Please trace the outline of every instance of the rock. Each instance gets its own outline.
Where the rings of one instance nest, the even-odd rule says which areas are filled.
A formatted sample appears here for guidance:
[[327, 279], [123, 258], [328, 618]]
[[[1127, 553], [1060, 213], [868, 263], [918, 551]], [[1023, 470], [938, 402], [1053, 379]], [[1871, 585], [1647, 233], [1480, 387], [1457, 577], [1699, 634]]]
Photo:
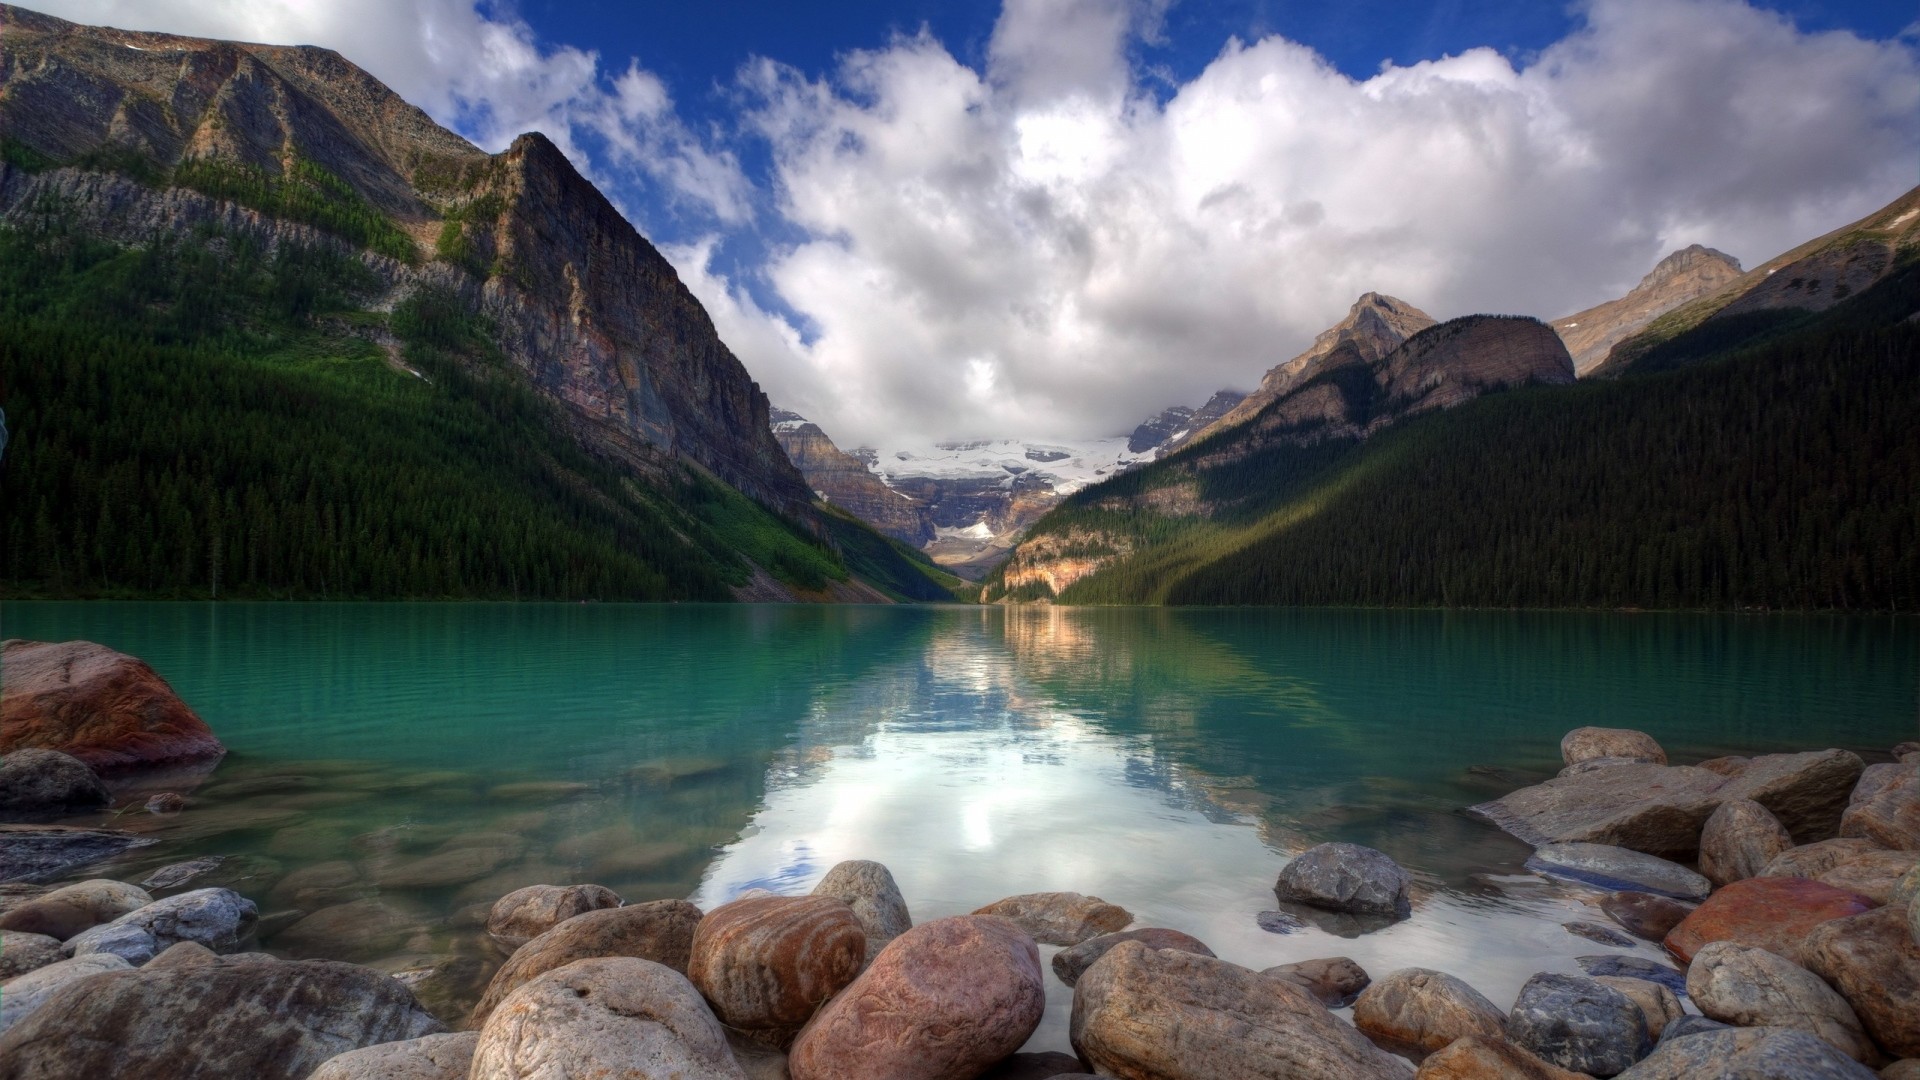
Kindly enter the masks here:
[[1801, 944], [1797, 957], [1803, 966], [1826, 981], [1846, 999], [1873, 1040], [1896, 1057], [1920, 1057], [1920, 946], [1909, 928], [1907, 911], [1887, 907], [1827, 922], [1813, 929]]
[[1732, 1030], [1732, 1026], [1697, 1014], [1687, 1014], [1669, 1023], [1659, 1038], [1660, 1043], [1708, 1031]]
[[1750, 799], [1768, 810], [1791, 835], [1795, 843], [1803, 844], [1831, 838], [1838, 834], [1848, 800], [1865, 767], [1861, 759], [1847, 750], [1832, 749], [1792, 754], [1772, 754], [1755, 757], [1739, 775], [1728, 780], [1719, 793], [1720, 799]]
[[0, 930], [0, 983], [62, 960], [65, 955], [59, 939], [53, 936], [20, 931]]
[[469, 1027], [479, 1028], [495, 1008], [518, 987], [542, 974], [581, 959], [612, 957], [644, 959], [683, 973], [688, 969], [693, 939], [703, 914], [693, 904], [680, 900], [663, 900], [589, 912], [570, 918], [518, 948], [494, 975], [468, 1020]]
[[351, 1051], [327, 1060], [307, 1080], [466, 1080], [479, 1038], [478, 1031], [427, 1035], [416, 1039], [386, 1043]]
[[979, 1080], [1048, 1080], [1052, 1078], [1085, 1075], [1082, 1063], [1074, 1056], [1058, 1052], [1018, 1053], [1011, 1055], [981, 1075]]
[[1410, 915], [1410, 875], [1388, 856], [1372, 848], [1346, 843], [1321, 843], [1291, 860], [1280, 874], [1275, 890], [1280, 899], [1335, 912], [1403, 919]]
[[1844, 862], [1862, 855], [1886, 849], [1871, 841], [1855, 838], [1837, 838], [1791, 848], [1777, 856], [1765, 867], [1761, 876], [1816, 878]]
[[1075, 1051], [1101, 1075], [1127, 1077], [1179, 1077], [1185, 1080], [1312, 1077], [1404, 1078], [1404, 1064], [1337, 1019], [1309, 994], [1285, 980], [1269, 978], [1221, 960], [1127, 942], [1116, 947], [1084, 974], [1076, 986], [1069, 1034]]
[[1329, 1009], [1349, 1006], [1371, 982], [1370, 976], [1359, 964], [1346, 957], [1334, 957], [1281, 965], [1265, 969], [1260, 973], [1266, 976], [1284, 979], [1304, 989]]
[[217, 952], [232, 951], [251, 935], [259, 912], [253, 902], [228, 889], [200, 889], [160, 900], [76, 936], [67, 943], [67, 951], [76, 956], [108, 951], [138, 965], [179, 941], [194, 940]]
[[1460, 1038], [1475, 1035], [1495, 1040], [1505, 1038], [1505, 1016], [1492, 1002], [1461, 980], [1441, 972], [1417, 968], [1399, 969], [1372, 983], [1354, 1002], [1353, 1023], [1359, 1030], [1388, 1048], [1409, 1050], [1422, 1056], [1439, 1050]]
[[70, 755], [96, 769], [218, 759], [225, 751], [210, 729], [146, 663], [89, 641], [42, 643], [14, 639], [0, 644], [0, 663], [5, 669], [4, 687], [0, 689], [0, 755], [31, 747], [54, 750]]
[[1503, 1038], [1468, 1036], [1425, 1058], [1414, 1080], [1583, 1080], [1582, 1075], [1561, 1069]]
[[110, 804], [109, 794], [91, 768], [77, 759], [59, 751], [35, 748], [21, 748], [0, 755], [0, 814], [51, 814], [100, 808]]
[[1589, 977], [1542, 972], [1532, 977], [1523, 987], [1509, 1015], [1506, 1027], [1509, 1038], [1555, 1066], [1600, 1077], [1612, 1077], [1622, 1072], [1647, 1053], [1650, 1046], [1644, 1014], [1626, 995]]
[[1737, 776], [1745, 770], [1752, 760], [1747, 756], [1729, 755], [1701, 761], [1695, 766], [1729, 777]]
[[1882, 904], [1890, 903], [1900, 880], [1920, 866], [1920, 851], [1895, 851], [1875, 850], [1845, 861], [1818, 876], [1816, 880], [1840, 888], [1856, 892]]
[[0, 1078], [7, 1080], [54, 1080], [79, 1076], [163, 1077], [192, 1080], [246, 1077], [250, 1080], [301, 1080], [326, 1060], [346, 1050], [427, 1035], [442, 1029], [398, 982], [370, 969], [323, 961], [215, 965], [155, 971], [111, 971], [67, 983], [0, 1037]]
[[521, 854], [524, 846], [514, 837], [495, 843], [449, 844], [440, 851], [422, 858], [382, 864], [374, 867], [371, 879], [382, 888], [405, 889], [433, 889], [446, 888], [477, 880], [492, 873]]
[[1620, 948], [1632, 948], [1636, 944], [1632, 938], [1615, 930], [1596, 923], [1580, 921], [1573, 921], [1562, 924], [1565, 929], [1575, 935], [1600, 944]]
[[1904, 1059], [1888, 1066], [1879, 1072], [1879, 1080], [1920, 1080], [1920, 1059]]
[[1555, 775], [1562, 777], [1572, 776], [1625, 764], [1646, 764], [1650, 762], [1642, 758], [1619, 756], [1602, 756], [1567, 765]]
[[0, 915], [0, 929], [42, 934], [65, 941], [92, 927], [110, 922], [153, 902], [151, 895], [141, 888], [108, 879], [95, 879], [56, 889]]
[[1908, 902], [1905, 908], [1907, 922], [1911, 937], [1920, 944], [1920, 896], [1916, 896]]
[[1611, 757], [1664, 765], [1669, 761], [1664, 750], [1651, 736], [1637, 730], [1588, 726], [1570, 730], [1560, 742], [1564, 764], [1572, 765], [1593, 759]]
[[839, 899], [851, 907], [867, 936], [867, 959], [871, 960], [886, 944], [913, 926], [906, 903], [889, 870], [880, 863], [868, 860], [849, 860], [836, 864], [813, 889], [812, 895]]
[[1720, 801], [1714, 796], [1729, 779], [1702, 768], [1648, 764], [1625, 764], [1546, 781], [1471, 809], [1531, 846], [1575, 842], [1614, 845], [1667, 858], [1690, 859], [1696, 854], [1701, 827]]
[[[1045, 1006], [1044, 982], [1035, 943], [1021, 927], [1006, 918], [974, 915], [940, 919], [910, 929], [886, 946], [854, 983], [824, 1006], [794, 1041], [788, 1064], [793, 1080], [928, 1080], [976, 1076], [1020, 1047], [1037, 1027]], [[1136, 943], [1124, 943], [1116, 948], [1151, 951]]]
[[1132, 915], [1124, 909], [1096, 897], [1073, 892], [1045, 892], [1019, 895], [1005, 898], [974, 911], [973, 915], [991, 915], [1009, 919], [1040, 943], [1065, 946], [1072, 946], [1101, 935], [1119, 931], [1132, 922]]
[[155, 871], [140, 883], [144, 888], [155, 890], [168, 890], [176, 888], [218, 868], [225, 860], [225, 856], [205, 856], [194, 859], [167, 865]]
[[1057, 977], [1067, 986], [1073, 986], [1082, 973], [1114, 946], [1125, 940], [1134, 940], [1154, 949], [1172, 948], [1207, 956], [1215, 955], [1205, 944], [1189, 935], [1176, 930], [1156, 928], [1147, 928], [1101, 935], [1062, 950], [1053, 957], [1051, 965]]
[[1821, 1038], [1855, 1060], [1871, 1063], [1878, 1056], [1854, 1011], [1843, 997], [1813, 973], [1772, 952], [1728, 941], [1710, 943], [1699, 951], [1687, 974], [1689, 995], [1705, 1016], [1742, 1027], [1782, 1027], [1803, 1030]]
[[744, 1071], [749, 1080], [791, 1080], [788, 1065], [788, 1054], [752, 1041], [740, 1033], [729, 1029], [725, 1032], [736, 1064]]
[[1881, 763], [1867, 766], [1849, 796], [1849, 808], [1869, 800], [1893, 786], [1912, 771], [1911, 767], [1895, 763]]
[[1703, 876], [1675, 863], [1624, 847], [1580, 842], [1545, 845], [1537, 849], [1524, 865], [1537, 872], [1571, 879], [1613, 890], [1631, 889], [1682, 899], [1694, 900], [1703, 898], [1712, 890], [1712, 884]]
[[1646, 1022], [1649, 1037], [1656, 1041], [1660, 1039], [1667, 1025], [1686, 1015], [1678, 996], [1664, 984], [1649, 980], [1624, 976], [1593, 976], [1595, 981], [1619, 991], [1639, 1008]]
[[1631, 933], [1643, 939], [1658, 942], [1694, 910], [1692, 906], [1664, 897], [1640, 891], [1622, 891], [1609, 894], [1600, 901], [1601, 909]]
[[1904, 905], [1910, 902], [1916, 895], [1920, 895], [1920, 866], [1917, 866], [1903, 875], [1891, 891], [1888, 902], [1890, 904]]
[[568, 1077], [653, 1078], [680, 1080], [746, 1080], [729, 1050], [725, 1033], [687, 977], [663, 965], [631, 956], [578, 960], [535, 977], [507, 996], [482, 1027], [469, 1072], [470, 1080], [543, 1080]]
[[158, 843], [156, 839], [123, 833], [56, 825], [18, 825], [0, 824], [0, 883], [52, 881], [75, 869], [116, 856], [130, 849]]
[[1906, 768], [1905, 774], [1873, 796], [1846, 809], [1839, 825], [1840, 836], [1870, 840], [1880, 847], [1898, 850], [1920, 850], [1920, 776], [1913, 768]]
[[120, 957], [109, 954], [96, 954], [54, 962], [9, 980], [0, 994], [0, 1035], [30, 1014], [61, 988], [78, 979], [107, 972], [130, 970], [132, 966]]
[[385, 899], [371, 897], [323, 908], [305, 916], [273, 937], [273, 946], [299, 956], [368, 960], [390, 953], [399, 948], [422, 927], [421, 919]]
[[1576, 962], [1587, 975], [1596, 979], [1616, 977], [1635, 979], [1659, 984], [1677, 995], [1686, 993], [1685, 974], [1678, 969], [1638, 956], [1613, 954], [1576, 957]]
[[1300, 917], [1288, 912], [1276, 910], [1266, 910], [1256, 914], [1255, 923], [1263, 931], [1276, 934], [1290, 934], [1305, 928], [1305, 923]]
[[538, 885], [528, 886], [507, 894], [494, 904], [487, 919], [486, 930], [496, 941], [511, 948], [516, 948], [569, 918], [589, 911], [619, 907], [623, 901], [615, 892], [602, 886], [589, 884], [569, 886]]
[[180, 941], [168, 947], [142, 966], [143, 970], [156, 971], [178, 968], [202, 967], [220, 963], [220, 956], [196, 941]]
[[1648, 1057], [1620, 1076], [1622, 1080], [1872, 1080], [1874, 1073], [1807, 1032], [1783, 1028], [1730, 1028], [1722, 1030], [1705, 1031], [1662, 1042]]
[[317, 909], [336, 906], [368, 897], [377, 892], [377, 888], [363, 878], [355, 864], [345, 860], [333, 860], [307, 865], [288, 874], [274, 886], [271, 897], [278, 902], [305, 909]]
[[1701, 836], [1699, 862], [1702, 873], [1716, 886], [1761, 875], [1772, 860], [1794, 845], [1787, 829], [1764, 807], [1750, 799], [1728, 799], [1707, 820]]
[[1821, 923], [1865, 911], [1877, 905], [1864, 896], [1808, 879], [1783, 877], [1761, 877], [1736, 882], [1719, 890], [1669, 933], [1663, 945], [1684, 964], [1708, 943], [1724, 940], [1755, 946], [1782, 956], [1797, 956], [1801, 941]]
[[701, 920], [694, 934], [688, 977], [711, 1005], [720, 1021], [764, 1043], [784, 1049], [822, 1003], [853, 981], [865, 961], [866, 933], [847, 904], [831, 897], [765, 897], [738, 901], [716, 908]]
[[159, 815], [177, 814], [186, 808], [187, 800], [181, 794], [173, 792], [162, 792], [150, 796], [144, 805], [147, 812]]

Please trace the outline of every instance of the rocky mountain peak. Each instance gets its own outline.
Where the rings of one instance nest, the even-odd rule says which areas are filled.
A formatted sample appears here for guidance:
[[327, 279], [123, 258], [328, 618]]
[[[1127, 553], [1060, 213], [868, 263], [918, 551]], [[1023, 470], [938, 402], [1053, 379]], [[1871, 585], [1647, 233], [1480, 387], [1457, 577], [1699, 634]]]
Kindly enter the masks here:
[[1555, 321], [1551, 324], [1565, 342], [1578, 373], [1584, 375], [1602, 363], [1614, 346], [1668, 312], [1722, 288], [1743, 275], [1738, 261], [1722, 252], [1696, 244], [1668, 254], [1626, 295]]
[[1658, 288], [1683, 275], [1701, 272], [1704, 267], [1707, 273], [1729, 269], [1734, 277], [1744, 272], [1738, 260], [1723, 252], [1697, 243], [1673, 252], [1661, 260], [1636, 286], [1636, 291]]

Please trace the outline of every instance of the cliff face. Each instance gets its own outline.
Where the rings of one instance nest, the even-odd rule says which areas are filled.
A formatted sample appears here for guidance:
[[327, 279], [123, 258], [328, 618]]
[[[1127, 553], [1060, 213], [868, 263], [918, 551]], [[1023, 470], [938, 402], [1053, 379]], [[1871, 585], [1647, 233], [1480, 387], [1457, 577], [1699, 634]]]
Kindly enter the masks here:
[[817, 494], [885, 533], [916, 547], [927, 545], [936, 535], [926, 507], [892, 489], [873, 473], [867, 462], [844, 452], [816, 425], [795, 413], [777, 409], [772, 412], [773, 433], [781, 448]]
[[1131, 435], [1127, 447], [1130, 453], [1141, 454], [1158, 449], [1162, 455], [1171, 453], [1188, 443], [1246, 399], [1247, 395], [1230, 389], [1217, 390], [1198, 410], [1181, 405], [1170, 407], [1139, 425]]
[[1742, 274], [1738, 261], [1719, 251], [1697, 244], [1668, 255], [1626, 295], [1555, 321], [1550, 325], [1559, 333], [1573, 359], [1577, 374], [1584, 375], [1599, 365], [1615, 345], [1668, 312], [1721, 288]]

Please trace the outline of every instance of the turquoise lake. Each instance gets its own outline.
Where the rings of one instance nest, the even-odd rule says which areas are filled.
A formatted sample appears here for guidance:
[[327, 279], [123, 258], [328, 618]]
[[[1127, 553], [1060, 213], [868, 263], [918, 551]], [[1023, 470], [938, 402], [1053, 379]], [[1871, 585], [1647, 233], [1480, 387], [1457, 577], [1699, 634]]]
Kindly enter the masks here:
[[[1598, 916], [1591, 892], [1524, 872], [1525, 848], [1462, 809], [1557, 771], [1559, 736], [1582, 723], [1643, 728], [1676, 760], [1837, 746], [1885, 761], [1887, 747], [1920, 734], [1920, 622], [1887, 618], [1230, 610], [422, 604], [97, 604], [0, 605], [4, 637], [95, 640], [149, 660], [231, 749], [180, 816], [124, 815], [113, 822], [162, 841], [92, 873], [137, 880], [162, 865], [209, 853], [230, 857], [205, 883], [229, 883], [261, 903], [273, 952], [337, 956], [404, 972], [436, 1009], [457, 1014], [502, 956], [476, 924], [493, 898], [528, 883], [600, 882], [632, 901], [685, 896], [707, 908], [751, 887], [803, 892], [839, 859], [874, 858], [890, 866], [918, 920], [967, 911], [1009, 894], [1064, 888], [1103, 896], [1150, 924], [1191, 931], [1226, 959], [1252, 967], [1344, 954], [1376, 973], [1412, 965], [1449, 970], [1503, 1005], [1534, 970], [1576, 970], [1573, 957], [1609, 951], [1560, 927]], [[1328, 839], [1380, 847], [1418, 875], [1414, 918], [1361, 938], [1269, 933], [1255, 923], [1288, 856]], [[1070, 992], [1049, 976], [1049, 1014], [1031, 1047], [1064, 1050]]]

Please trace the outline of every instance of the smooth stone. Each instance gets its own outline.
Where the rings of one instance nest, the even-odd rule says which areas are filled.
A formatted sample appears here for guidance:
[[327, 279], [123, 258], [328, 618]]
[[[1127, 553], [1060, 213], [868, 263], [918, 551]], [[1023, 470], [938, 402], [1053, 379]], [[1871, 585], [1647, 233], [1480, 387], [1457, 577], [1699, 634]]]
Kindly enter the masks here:
[[217, 952], [234, 951], [251, 935], [259, 913], [254, 903], [232, 890], [213, 888], [196, 890], [163, 899], [84, 932], [67, 942], [67, 952], [76, 956], [99, 952], [112, 952], [135, 964], [142, 964], [179, 941], [196, 941]]
[[1293, 858], [1281, 872], [1274, 890], [1280, 899], [1335, 912], [1398, 919], [1410, 916], [1410, 876], [1391, 857], [1373, 848], [1347, 843], [1322, 843]]
[[1346, 956], [1291, 963], [1268, 968], [1260, 973], [1266, 976], [1285, 979], [1306, 990], [1329, 1009], [1349, 1006], [1371, 982], [1370, 976], [1359, 964]]
[[128, 850], [158, 843], [156, 838], [72, 826], [0, 824], [0, 883], [51, 881], [63, 876], [72, 870], [117, 856]]
[[0, 814], [53, 814], [101, 808], [111, 803], [109, 793], [93, 770], [77, 758], [55, 750], [35, 748], [22, 748], [0, 755]]
[[1650, 1046], [1645, 1015], [1626, 995], [1589, 977], [1542, 972], [1527, 980], [1509, 1014], [1506, 1029], [1508, 1037], [1548, 1062], [1565, 1069], [1600, 1077], [1617, 1076], [1646, 1054]]
[[630, 956], [578, 960], [535, 977], [504, 998], [481, 1030], [468, 1075], [471, 1080], [561, 1080], [565, 1078], [617, 1078], [673, 1080], [747, 1080], [729, 1050], [726, 1034], [688, 978], [663, 965]]
[[51, 963], [8, 980], [0, 994], [0, 1035], [30, 1014], [61, 988], [78, 979], [107, 972], [131, 970], [132, 965], [120, 957], [110, 954], [94, 954]]
[[[976, 1076], [1020, 1048], [1037, 1028], [1045, 1006], [1045, 987], [1036, 944], [1023, 928], [1002, 917], [972, 915], [939, 919], [913, 928], [893, 940], [852, 984], [825, 1005], [794, 1041], [787, 1065], [793, 1080], [931, 1080]], [[1117, 948], [1146, 948], [1133, 942]]]
[[1862, 855], [1886, 849], [1871, 841], [1857, 838], [1837, 838], [1791, 848], [1783, 852], [1768, 863], [1760, 876], [1779, 877], [1797, 877], [1814, 879], [1845, 862]]
[[1157, 928], [1145, 928], [1102, 935], [1063, 949], [1052, 958], [1051, 965], [1056, 976], [1067, 986], [1073, 986], [1081, 974], [1108, 951], [1122, 941], [1134, 940], [1154, 949], [1172, 948], [1207, 956], [1216, 956], [1209, 947], [1192, 936], [1176, 930]]
[[1126, 942], [1113, 949], [1082, 976], [1075, 989], [1070, 1035], [1075, 1052], [1101, 1075], [1119, 1077], [1177, 1077], [1181, 1080], [1285, 1080], [1297, 1077], [1336, 1077], [1363, 1080], [1401, 1080], [1406, 1074], [1405, 1064], [1335, 1017], [1311, 995], [1295, 985], [1213, 958]]
[[168, 815], [180, 813], [188, 806], [185, 796], [175, 792], [160, 792], [149, 797], [144, 804], [144, 808], [150, 813], [158, 815]]
[[1697, 852], [1701, 828], [1720, 800], [1714, 796], [1730, 780], [1702, 768], [1648, 764], [1625, 764], [1545, 781], [1471, 809], [1535, 848], [1556, 843], [1584, 842], [1622, 847], [1666, 858], [1691, 860]]
[[1665, 897], [1639, 891], [1622, 891], [1609, 894], [1599, 902], [1602, 910], [1632, 934], [1645, 940], [1659, 942], [1694, 910], [1693, 906]]
[[743, 899], [717, 908], [703, 917], [694, 934], [688, 976], [723, 1023], [769, 1045], [784, 1049], [824, 1002], [855, 979], [866, 959], [866, 933], [847, 904], [830, 896]]
[[1306, 924], [1300, 917], [1288, 912], [1276, 910], [1258, 912], [1255, 917], [1256, 925], [1265, 932], [1284, 935], [1293, 933], [1305, 928]]
[[502, 896], [491, 908], [486, 924], [488, 934], [503, 945], [516, 948], [570, 918], [588, 911], [620, 907], [622, 898], [610, 889], [595, 884], [559, 886], [541, 884], [524, 887]]
[[1353, 1023], [1359, 1030], [1390, 1049], [1406, 1049], [1422, 1055], [1438, 1051], [1458, 1039], [1472, 1034], [1498, 1040], [1505, 1037], [1505, 1014], [1479, 992], [1456, 977], [1428, 969], [1410, 968], [1397, 970], [1375, 981], [1354, 1001]]
[[95, 879], [55, 889], [0, 915], [0, 930], [21, 931], [49, 936], [65, 941], [93, 927], [113, 921], [153, 902], [152, 896], [139, 887], [108, 879]]
[[1865, 896], [1808, 879], [1785, 877], [1761, 877], [1735, 882], [1717, 891], [1669, 934], [1663, 944], [1681, 963], [1689, 963], [1700, 948], [1713, 941], [1729, 940], [1762, 948], [1781, 956], [1796, 957], [1802, 940], [1820, 924], [1871, 909], [1877, 905]]
[[1761, 875], [1772, 860], [1795, 845], [1788, 831], [1765, 807], [1749, 799], [1728, 799], [1707, 820], [1701, 836], [1699, 862], [1701, 873], [1716, 886]]
[[142, 966], [143, 970], [153, 971], [204, 966], [220, 963], [220, 956], [200, 943], [193, 941], [180, 941], [168, 947]]
[[1620, 1076], [1620, 1080], [1872, 1080], [1874, 1073], [1819, 1039], [1803, 1031], [1783, 1028], [1733, 1028], [1700, 1032], [1662, 1042], [1648, 1057]]
[[1841, 837], [1868, 839], [1881, 847], [1897, 850], [1920, 850], [1920, 772], [1909, 767], [1903, 775], [1873, 796], [1846, 809], [1839, 826]]
[[1809, 843], [1837, 836], [1850, 796], [1866, 765], [1855, 753], [1837, 748], [1799, 753], [1758, 755], [1718, 793], [1722, 799], [1747, 798], [1767, 809], [1791, 835], [1795, 843]]
[[1686, 1015], [1678, 996], [1664, 984], [1650, 980], [1621, 976], [1592, 976], [1595, 981], [1619, 991], [1640, 1009], [1647, 1026], [1649, 1037], [1657, 1042], [1668, 1025]]
[[47, 935], [22, 931], [0, 930], [0, 983], [62, 960], [65, 956], [60, 939]]
[[167, 865], [156, 870], [140, 883], [144, 888], [163, 891], [177, 888], [190, 882], [196, 878], [218, 869], [225, 860], [224, 856], [213, 855], [201, 857]]
[[980, 1076], [979, 1080], [1048, 1080], [1052, 1078], [1085, 1075], [1083, 1064], [1072, 1055], [1054, 1051], [1036, 1053], [1017, 1053], [1009, 1056]]
[[1782, 1027], [1803, 1030], [1819, 1037], [1856, 1060], [1871, 1063], [1879, 1056], [1853, 1009], [1842, 996], [1809, 970], [1766, 950], [1722, 940], [1702, 947], [1688, 971], [1688, 994], [1705, 1016], [1741, 1027]]
[[1646, 733], [1631, 729], [1586, 726], [1574, 729], [1564, 735], [1560, 745], [1564, 764], [1571, 765], [1598, 758], [1622, 758], [1665, 765], [1669, 759], [1659, 743]]
[[1593, 942], [1617, 948], [1632, 948], [1635, 944], [1634, 939], [1613, 929], [1596, 923], [1581, 921], [1573, 921], [1562, 924], [1568, 932]]
[[499, 1003], [522, 985], [540, 975], [582, 959], [616, 957], [643, 959], [684, 974], [689, 966], [693, 938], [703, 915], [697, 907], [683, 900], [662, 900], [584, 913], [555, 926], [517, 949], [494, 975], [467, 1021], [470, 1027], [479, 1028]]
[[316, 956], [337, 959], [366, 960], [388, 953], [399, 947], [422, 928], [422, 921], [415, 915], [383, 899], [370, 897], [320, 909], [307, 915], [274, 936], [273, 945], [299, 956]]
[[107, 1076], [269, 1080], [302, 1080], [328, 1059], [350, 1049], [418, 1037], [443, 1030], [397, 981], [370, 969], [325, 961], [222, 964], [157, 971], [112, 971], [68, 982], [0, 1037], [0, 1075], [9, 1080], [59, 1080], [79, 1076]]
[[0, 644], [6, 676], [0, 687], [0, 755], [32, 747], [63, 751], [95, 769], [143, 766], [217, 759], [226, 752], [210, 730], [149, 665], [136, 658], [87, 641], [44, 643], [12, 639]]
[[1415, 1075], [1415, 1080], [1583, 1080], [1583, 1074], [1569, 1072], [1541, 1059], [1529, 1051], [1503, 1038], [1487, 1038], [1475, 1035], [1462, 1038], [1426, 1058]]
[[428, 1035], [415, 1039], [386, 1043], [351, 1051], [327, 1060], [307, 1080], [466, 1080], [479, 1038], [479, 1032], [459, 1032]]
[[1920, 851], [1895, 851], [1875, 850], [1845, 861], [1818, 876], [1816, 880], [1840, 888], [1856, 892], [1882, 904], [1891, 903], [1901, 879], [1920, 866]]
[[871, 960], [887, 943], [911, 928], [912, 923], [906, 903], [890, 871], [883, 864], [869, 860], [847, 860], [833, 866], [812, 891], [812, 895], [838, 899], [849, 905], [867, 936], [867, 959]]
[[1576, 962], [1587, 975], [1594, 978], [1611, 977], [1633, 978], [1662, 985], [1677, 995], [1686, 993], [1685, 973], [1678, 969], [1638, 956], [1613, 954], [1576, 957]]
[[1119, 931], [1133, 921], [1132, 915], [1125, 909], [1096, 897], [1073, 892], [1042, 892], [1008, 897], [973, 911], [973, 915], [989, 915], [1010, 919], [1041, 944], [1072, 946], [1101, 935]]
[[1896, 1057], [1920, 1057], [1920, 947], [1908, 924], [1908, 911], [1887, 907], [1831, 921], [1813, 929], [1801, 944], [1797, 957], [1800, 963], [1844, 996], [1875, 1043]]
[[519, 856], [522, 846], [516, 843], [455, 845], [423, 858], [376, 866], [371, 875], [372, 880], [383, 888], [408, 889], [434, 889], [452, 887], [482, 878]]
[[346, 860], [332, 860], [302, 867], [289, 873], [278, 882], [270, 893], [274, 900], [294, 907], [315, 910], [337, 906], [370, 897], [378, 889], [365, 879], [356, 865]]
[[450, 955], [435, 955], [423, 958], [413, 954], [373, 961], [370, 966], [386, 971], [409, 988], [424, 1008], [449, 1025], [461, 1024], [479, 1000], [497, 966], [490, 957], [478, 954], [464, 942], [454, 945], [460, 951]]
[[1712, 889], [1712, 883], [1705, 877], [1676, 863], [1624, 847], [1581, 842], [1543, 845], [1526, 860], [1527, 868], [1543, 874], [1571, 879], [1610, 890], [1637, 890], [1685, 900], [1703, 899]]

